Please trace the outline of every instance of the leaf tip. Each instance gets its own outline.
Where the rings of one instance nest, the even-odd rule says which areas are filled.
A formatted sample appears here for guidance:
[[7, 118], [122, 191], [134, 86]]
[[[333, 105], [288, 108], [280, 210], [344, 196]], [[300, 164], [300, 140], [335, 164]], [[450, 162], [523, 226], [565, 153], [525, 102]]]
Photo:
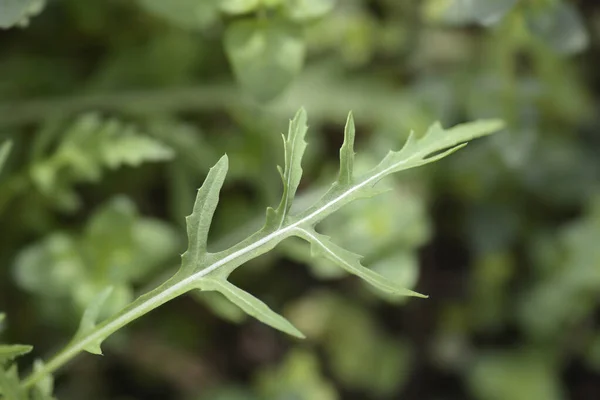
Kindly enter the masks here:
[[293, 336], [299, 339], [306, 339], [306, 337], [302, 332], [295, 328], [294, 329], [292, 332], [287, 332], [289, 333]]
[[225, 153], [219, 160], [216, 165], [222, 165], [226, 167], [228, 167], [229, 163], [229, 159], [227, 153]]

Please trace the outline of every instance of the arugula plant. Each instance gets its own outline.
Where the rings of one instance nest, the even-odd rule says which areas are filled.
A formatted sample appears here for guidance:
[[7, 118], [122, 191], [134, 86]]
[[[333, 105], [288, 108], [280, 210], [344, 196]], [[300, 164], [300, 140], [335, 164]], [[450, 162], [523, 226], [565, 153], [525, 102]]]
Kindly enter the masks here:
[[303, 334], [283, 317], [270, 309], [265, 303], [228, 281], [228, 276], [242, 264], [271, 250], [279, 243], [289, 237], [296, 236], [310, 243], [313, 255], [323, 256], [349, 273], [360, 277], [377, 288], [391, 295], [423, 297], [427, 296], [399, 286], [361, 264], [360, 256], [337, 245], [328, 237], [317, 232], [315, 225], [350, 202], [379, 194], [385, 191], [374, 187], [380, 180], [394, 173], [427, 164], [440, 159], [464, 147], [469, 140], [493, 133], [503, 127], [499, 120], [483, 120], [459, 125], [445, 131], [439, 123], [434, 123], [420, 139], [412, 131], [401, 151], [390, 151], [380, 163], [362, 176], [354, 176], [354, 147], [355, 129], [352, 114], [347, 117], [343, 144], [340, 150], [340, 164], [338, 178], [316, 203], [296, 213], [290, 212], [302, 175], [301, 161], [306, 148], [307, 118], [305, 110], [301, 108], [290, 122], [288, 134], [284, 139], [285, 166], [279, 169], [283, 183], [283, 195], [277, 208], [267, 208], [265, 225], [261, 229], [227, 250], [214, 253], [208, 251], [207, 241], [212, 218], [219, 200], [219, 193], [228, 171], [228, 158], [225, 154], [210, 170], [203, 185], [198, 191], [192, 214], [186, 218], [189, 247], [182, 257], [181, 267], [173, 276], [156, 288], [138, 298], [114, 315], [99, 323], [97, 321], [104, 304], [110, 296], [112, 288], [106, 288], [92, 301], [84, 313], [78, 330], [73, 339], [53, 358], [45, 364], [40, 363], [30, 376], [20, 384], [23, 389], [38, 387], [55, 371], [83, 351], [101, 355], [101, 343], [112, 334], [131, 322], [172, 299], [191, 291], [218, 292], [247, 313], [266, 324], [298, 338], [304, 338]]

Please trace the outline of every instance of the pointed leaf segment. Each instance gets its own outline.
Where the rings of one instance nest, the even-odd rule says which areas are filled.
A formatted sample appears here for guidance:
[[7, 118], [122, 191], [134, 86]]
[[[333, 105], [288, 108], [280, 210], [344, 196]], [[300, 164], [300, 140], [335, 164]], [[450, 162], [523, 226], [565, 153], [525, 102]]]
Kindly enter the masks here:
[[[307, 123], [307, 116], [305, 111], [302, 107], [296, 114], [289, 124], [288, 134], [287, 138], [283, 137], [285, 159], [284, 170], [278, 167], [283, 183], [283, 193], [281, 201], [277, 209], [268, 213], [273, 220], [272, 222], [278, 230], [284, 225], [300, 182], [303, 171], [301, 165], [302, 158], [307, 145], [305, 141], [305, 136], [308, 128]], [[268, 221], [269, 225], [272, 221]]]
[[401, 151], [388, 153], [381, 163], [361, 177], [355, 177], [353, 171], [355, 130], [352, 115], [347, 120], [343, 144], [340, 151], [340, 168], [338, 178], [320, 200], [307, 209], [292, 216], [289, 211], [302, 175], [301, 161], [306, 145], [304, 139], [307, 129], [305, 112], [302, 108], [290, 123], [288, 135], [284, 140], [285, 154], [285, 167], [281, 172], [283, 183], [283, 196], [277, 209], [268, 208], [266, 224], [262, 229], [228, 249], [217, 253], [207, 252], [207, 237], [228, 167], [227, 156], [222, 157], [210, 171], [198, 193], [192, 214], [187, 219], [189, 247], [182, 257], [182, 266], [175, 275], [160, 286], [137, 299], [117, 314], [75, 338], [65, 349], [29, 377], [24, 383], [28, 386], [33, 385], [68, 361], [81, 351], [93, 349], [99, 350], [100, 343], [117, 330], [162, 304], [191, 290], [218, 291], [244, 311], [270, 326], [297, 337], [304, 337], [295, 327], [257, 298], [228, 282], [229, 274], [244, 263], [269, 251], [283, 240], [291, 236], [297, 236], [311, 243], [313, 253], [324, 256], [351, 274], [358, 276], [383, 291], [401, 296], [425, 296], [397, 285], [371, 270], [361, 265], [359, 256], [334, 244], [329, 238], [316, 232], [313, 226], [346, 204], [359, 198], [371, 197], [381, 192], [374, 188], [375, 184], [388, 175], [435, 161], [463, 147], [466, 141], [492, 133], [502, 128], [502, 122], [495, 120], [480, 121], [459, 125], [446, 131], [438, 124], [433, 124], [421, 139], [411, 134]]
[[[85, 336], [95, 328], [103, 306], [106, 302], [113, 290], [113, 287], [107, 287], [96, 296], [87, 307], [80, 322], [79, 328], [73, 339], [77, 340]], [[102, 355], [102, 351], [100, 346], [102, 339], [94, 342], [90, 342], [87, 346], [84, 347], [84, 350], [93, 354]]]
[[219, 200], [219, 193], [223, 185], [228, 169], [228, 157], [224, 154], [215, 166], [211, 168], [203, 185], [198, 191], [192, 214], [186, 218], [188, 239], [189, 243], [188, 250], [183, 254], [181, 272], [189, 273], [197, 271], [207, 266], [203, 262], [207, 255], [207, 244], [210, 225]]

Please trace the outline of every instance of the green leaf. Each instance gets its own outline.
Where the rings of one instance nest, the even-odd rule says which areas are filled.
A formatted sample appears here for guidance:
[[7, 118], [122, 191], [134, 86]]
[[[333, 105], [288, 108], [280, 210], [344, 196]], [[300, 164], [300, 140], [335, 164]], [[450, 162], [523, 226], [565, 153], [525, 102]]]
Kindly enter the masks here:
[[393, 282], [373, 271], [362, 266], [360, 262], [361, 256], [348, 251], [336, 245], [330, 241], [328, 237], [320, 234], [311, 229], [303, 228], [296, 228], [297, 235], [311, 243], [311, 248], [314, 256], [324, 256], [344, 269], [348, 272], [361, 278], [382, 291], [392, 294], [402, 296], [412, 296], [424, 298], [429, 297], [413, 291], [397, 286]]
[[171, 23], [182, 28], [195, 30], [204, 28], [218, 20], [218, 8], [219, 0], [172, 0], [168, 1], [158, 0], [138, 0], [139, 5], [150, 13], [162, 18]]
[[209, 308], [211, 312], [218, 316], [218, 317], [234, 323], [240, 323], [247, 319], [248, 315], [242, 310], [223, 296], [217, 292], [213, 292], [209, 291], [205, 292], [199, 291], [195, 291], [190, 294], [197, 300]]
[[12, 360], [17, 357], [21, 356], [30, 352], [34, 347], [27, 345], [21, 345], [15, 344], [17, 345], [0, 345], [0, 365], [7, 362]]
[[262, 322], [274, 328], [299, 338], [304, 338], [304, 335], [287, 320], [285, 318], [271, 310], [267, 305], [260, 300], [225, 280], [207, 278], [200, 281], [199, 285], [200, 289], [210, 291], [217, 291], [224, 295], [226, 298], [239, 307], [245, 312]]
[[530, 7], [526, 9], [526, 18], [530, 31], [557, 52], [564, 54], [575, 54], [587, 48], [589, 44], [589, 36], [582, 18], [575, 6], [567, 2], [561, 1], [550, 4], [545, 4], [539, 7]]
[[233, 22], [227, 26], [224, 42], [226, 52], [236, 77], [241, 86], [252, 96], [257, 100], [265, 102], [273, 99], [283, 92], [292, 81], [300, 72], [304, 62], [305, 50], [305, 41], [299, 28], [282, 22], [270, 21], [241, 20]]
[[430, 127], [422, 138], [417, 139], [414, 133], [410, 134], [408, 139], [401, 151], [390, 151], [377, 166], [355, 181], [353, 185], [344, 188], [336, 182], [331, 187], [316, 204], [298, 215], [297, 220], [289, 229], [293, 229], [297, 226], [311, 226], [350, 202], [360, 198], [371, 197], [382, 192], [372, 187], [388, 175], [398, 172], [430, 163], [440, 159], [464, 147], [466, 141], [493, 133], [503, 127], [503, 123], [498, 120], [482, 120], [474, 122], [462, 124], [447, 130], [443, 129], [439, 123], [435, 123]]
[[287, 13], [292, 20], [302, 22], [322, 17], [332, 11], [335, 6], [336, 2], [335, 0], [287, 0], [286, 5]]
[[228, 158], [225, 154], [210, 170], [202, 186], [198, 191], [192, 214], [186, 218], [189, 244], [188, 250], [182, 256], [182, 271], [188, 273], [202, 269], [205, 258], [207, 254], [207, 242], [211, 222], [219, 200], [219, 194], [228, 170]]
[[302, 158], [307, 144], [304, 139], [308, 128], [306, 124], [307, 119], [305, 110], [301, 108], [289, 124], [288, 135], [287, 139], [283, 138], [285, 158], [285, 166], [283, 171], [278, 167], [283, 183], [283, 194], [280, 204], [276, 210], [269, 209], [268, 215], [271, 220], [268, 224], [274, 224], [278, 230], [283, 225], [290, 209], [303, 173], [301, 165]]
[[98, 114], [86, 114], [76, 119], [66, 131], [55, 153], [42, 162], [35, 163], [31, 169], [31, 176], [38, 189], [43, 193], [55, 199], [59, 206], [68, 210], [74, 210], [79, 204], [78, 196], [72, 191], [72, 185], [77, 182], [96, 181], [100, 179], [105, 168], [115, 169], [125, 165], [136, 167], [143, 163], [170, 160], [175, 156], [173, 150], [159, 141], [140, 133], [133, 125], [125, 124], [115, 119], [102, 119]]
[[260, 0], [221, 0], [219, 4], [220, 9], [226, 13], [235, 14], [242, 14], [247, 13], [253, 11], [258, 8], [260, 4]]
[[344, 131], [344, 140], [340, 150], [340, 168], [337, 183], [342, 186], [346, 186], [352, 184], [353, 180], [354, 158], [355, 154], [354, 151], [355, 129], [354, 120], [351, 111], [348, 115]]
[[45, 4], [45, 0], [0, 0], [0, 28], [7, 29], [16, 26], [27, 26], [29, 22], [29, 18], [38, 14], [41, 12]]
[[[107, 287], [96, 296], [88, 306], [81, 319], [79, 328], [74, 337], [75, 341], [84, 337], [94, 330], [95, 327], [103, 306], [113, 291], [113, 287]], [[84, 349], [84, 350], [97, 355], [102, 355], [101, 344], [102, 340], [98, 340], [87, 344]]]
[[0, 368], [0, 395], [2, 395], [4, 400], [28, 400], [26, 391], [21, 386], [18, 374], [17, 367], [14, 365], [7, 370]]
[[114, 169], [118, 168], [123, 165], [136, 167], [145, 162], [152, 161], [160, 161], [172, 159], [174, 155], [173, 151], [159, 142], [149, 137], [137, 135], [124, 135], [107, 143], [103, 149], [103, 161], [109, 168]]
[[[218, 195], [227, 171], [227, 160], [225, 156], [212, 168], [198, 194], [192, 215], [188, 219], [189, 247], [182, 259], [182, 266], [177, 273], [161, 285], [136, 299], [121, 311], [71, 343], [42, 369], [35, 372], [24, 382], [28, 387], [42, 379], [81, 351], [93, 346], [132, 321], [165, 303], [194, 289], [218, 291], [243, 310], [263, 322], [293, 336], [303, 337], [301, 333], [282, 317], [260, 301], [225, 280], [239, 266], [269, 251], [282, 241], [293, 236], [303, 236], [320, 251], [350, 272], [389, 292], [406, 295], [419, 295], [406, 289], [399, 289], [377, 274], [361, 266], [357, 256], [335, 245], [325, 238], [313, 231], [314, 226], [332, 213], [355, 199], [367, 197], [378, 192], [372, 187], [383, 178], [393, 173], [435, 161], [459, 149], [464, 141], [489, 134], [503, 126], [497, 119], [459, 125], [448, 130], [443, 130], [439, 124], [434, 124], [421, 139], [416, 139], [412, 133], [402, 150], [389, 153], [380, 164], [349, 185], [342, 185], [336, 181], [320, 200], [310, 207], [287, 218], [282, 225], [274, 229], [268, 214], [266, 224], [260, 230], [228, 249], [215, 253], [207, 253], [206, 242], [211, 221], [218, 199]], [[287, 150], [290, 182], [287, 189], [296, 190], [300, 165], [297, 151]], [[346, 137], [346, 149], [341, 152], [346, 160], [341, 162], [343, 171], [351, 166], [352, 129], [349, 121]], [[304, 137], [303, 111], [298, 114], [298, 129], [292, 129], [289, 139], [289, 145]]]
[[10, 151], [12, 147], [12, 142], [9, 141], [4, 143], [0, 146], [0, 174], [1, 172], [10, 152]]
[[318, 355], [305, 349], [299, 349], [295, 348], [288, 352], [284, 361], [279, 365], [270, 367], [259, 372], [257, 382], [257, 387], [260, 399], [303, 400], [337, 400], [340, 398], [333, 383], [328, 380], [321, 371], [320, 361]]
[[373, 175], [381, 174], [382, 176], [423, 165], [439, 160], [465, 146], [466, 142], [475, 138], [490, 134], [503, 128], [503, 123], [498, 120], [483, 120], [459, 125], [458, 125], [446, 131], [439, 123], [433, 123], [422, 138], [416, 139], [414, 132], [410, 134], [403, 148], [399, 151], [390, 151], [377, 167], [370, 173]]
[[564, 399], [560, 382], [560, 374], [549, 359], [540, 354], [532, 354], [509, 351], [480, 355], [468, 373], [467, 380], [473, 394], [479, 399], [500, 400], [504, 399], [519, 400], [528, 400], [533, 399], [556, 400]]

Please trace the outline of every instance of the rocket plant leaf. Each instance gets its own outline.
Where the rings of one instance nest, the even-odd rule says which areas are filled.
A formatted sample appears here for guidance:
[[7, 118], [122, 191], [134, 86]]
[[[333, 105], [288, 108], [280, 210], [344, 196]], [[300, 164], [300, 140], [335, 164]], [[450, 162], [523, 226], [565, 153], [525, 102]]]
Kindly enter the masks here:
[[228, 158], [224, 155], [211, 170], [198, 193], [192, 214], [187, 217], [189, 248], [183, 255], [181, 268], [163, 284], [132, 302], [120, 312], [91, 329], [84, 335], [79, 335], [57, 355], [25, 381], [26, 386], [33, 385], [58, 368], [83, 350], [98, 349], [101, 342], [113, 333], [134, 320], [170, 300], [193, 290], [219, 292], [247, 313], [270, 326], [297, 337], [303, 337], [302, 333], [261, 301], [228, 281], [229, 275], [241, 265], [273, 249], [278, 243], [292, 236], [299, 237], [311, 243], [314, 253], [323, 255], [348, 272], [358, 276], [385, 292], [401, 296], [427, 297], [402, 287], [361, 265], [359, 256], [334, 244], [329, 238], [316, 232], [314, 225], [352, 201], [382, 193], [373, 187], [382, 179], [394, 173], [427, 164], [440, 159], [463, 147], [466, 141], [490, 134], [502, 128], [502, 122], [497, 120], [482, 120], [445, 129], [438, 123], [433, 124], [420, 139], [412, 132], [401, 150], [389, 152], [379, 164], [362, 176], [354, 176], [354, 143], [355, 129], [352, 115], [348, 116], [343, 143], [340, 152], [340, 169], [338, 178], [323, 196], [311, 206], [295, 214], [290, 214], [290, 208], [302, 176], [301, 160], [306, 144], [304, 140], [307, 129], [305, 112], [302, 108], [290, 122], [288, 136], [284, 139], [285, 163], [281, 173], [284, 187], [281, 201], [277, 209], [269, 208], [265, 224], [260, 230], [226, 250], [213, 253], [208, 251], [207, 240], [211, 223], [228, 168]]

